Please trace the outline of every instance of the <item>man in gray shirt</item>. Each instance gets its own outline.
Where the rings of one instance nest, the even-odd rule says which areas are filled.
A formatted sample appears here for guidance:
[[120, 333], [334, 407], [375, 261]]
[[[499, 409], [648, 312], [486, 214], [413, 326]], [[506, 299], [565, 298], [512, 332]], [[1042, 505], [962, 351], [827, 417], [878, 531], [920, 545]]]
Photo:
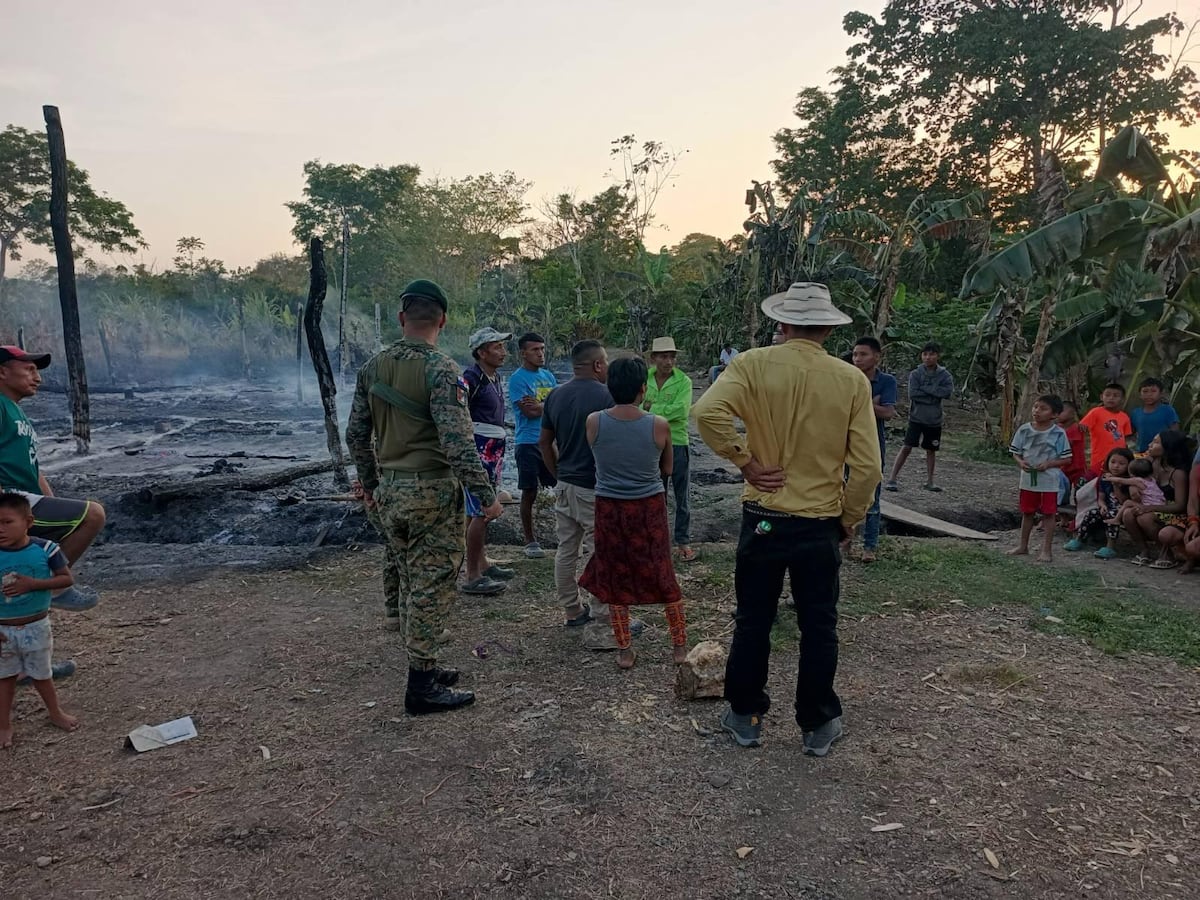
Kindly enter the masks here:
[[891, 476], [884, 488], [893, 492], [898, 491], [898, 477], [912, 450], [919, 446], [926, 451], [927, 480], [924, 489], [935, 492], [942, 491], [934, 482], [936, 454], [940, 447], [943, 421], [942, 402], [953, 394], [953, 379], [948, 370], [940, 365], [940, 346], [933, 342], [926, 344], [921, 353], [922, 364], [911, 372], [908, 379], [910, 409], [904, 445], [897, 456]]

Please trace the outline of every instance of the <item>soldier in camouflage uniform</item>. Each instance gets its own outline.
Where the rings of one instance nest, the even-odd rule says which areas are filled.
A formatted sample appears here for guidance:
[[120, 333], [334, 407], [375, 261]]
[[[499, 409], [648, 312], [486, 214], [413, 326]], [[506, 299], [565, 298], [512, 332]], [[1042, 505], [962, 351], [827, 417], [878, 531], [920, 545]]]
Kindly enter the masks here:
[[474, 693], [452, 689], [460, 673], [437, 666], [440, 639], [456, 590], [456, 581], [465, 550], [463, 486], [481, 500], [487, 519], [497, 518], [503, 511], [476, 452], [464, 381], [455, 362], [435, 345], [446, 320], [447, 300], [440, 286], [423, 278], [407, 285], [401, 297], [400, 323], [405, 337], [370, 359], [359, 372], [345, 439], [366, 494], [365, 505], [376, 510], [398, 566], [400, 603], [409, 661], [405, 708], [414, 715], [454, 709], [474, 702]]

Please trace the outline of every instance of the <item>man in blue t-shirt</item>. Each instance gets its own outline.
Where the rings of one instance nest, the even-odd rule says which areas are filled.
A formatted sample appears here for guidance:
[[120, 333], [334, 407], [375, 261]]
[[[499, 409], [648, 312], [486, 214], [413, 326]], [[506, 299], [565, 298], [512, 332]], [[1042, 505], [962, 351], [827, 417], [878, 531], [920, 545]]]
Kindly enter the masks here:
[[1130, 412], [1129, 416], [1136, 436], [1136, 451], [1143, 454], [1156, 435], [1166, 430], [1178, 430], [1180, 421], [1178, 414], [1171, 405], [1163, 402], [1164, 385], [1159, 379], [1151, 377], [1144, 380], [1140, 386], [1141, 407]]
[[[877, 339], [867, 336], [857, 340], [852, 353], [852, 363], [863, 372], [871, 383], [871, 390], [880, 446], [881, 463], [886, 459], [886, 422], [893, 418], [898, 397], [898, 385], [894, 377], [879, 370], [883, 347]], [[880, 490], [882, 485], [877, 485], [873, 502], [868, 511], [864, 525], [862, 562], [873, 563], [881, 529]]]
[[525, 555], [531, 559], [545, 558], [545, 553], [536, 537], [533, 526], [533, 508], [540, 487], [554, 487], [557, 481], [547, 468], [538, 445], [544, 400], [557, 385], [556, 377], [545, 368], [546, 350], [544, 338], [538, 334], [529, 332], [519, 338], [518, 347], [522, 365], [510, 376], [508, 383], [508, 397], [513, 409], [515, 426], [515, 457], [518, 473], [518, 487], [521, 492], [521, 522], [526, 542]]

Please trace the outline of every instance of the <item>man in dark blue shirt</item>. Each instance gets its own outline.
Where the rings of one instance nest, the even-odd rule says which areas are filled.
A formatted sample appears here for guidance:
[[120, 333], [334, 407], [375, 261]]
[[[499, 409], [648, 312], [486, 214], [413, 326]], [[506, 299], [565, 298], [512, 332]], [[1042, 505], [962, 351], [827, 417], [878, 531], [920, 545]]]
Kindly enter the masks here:
[[[879, 437], [881, 461], [886, 459], [886, 422], [893, 418], [898, 397], [898, 385], [894, 377], [879, 370], [882, 353], [880, 342], [872, 337], [862, 337], [857, 340], [852, 353], [852, 363], [863, 372], [871, 383], [872, 399]], [[873, 503], [868, 511], [864, 526], [862, 561], [866, 563], [874, 562], [881, 528], [880, 495], [881, 485], [876, 487]]]

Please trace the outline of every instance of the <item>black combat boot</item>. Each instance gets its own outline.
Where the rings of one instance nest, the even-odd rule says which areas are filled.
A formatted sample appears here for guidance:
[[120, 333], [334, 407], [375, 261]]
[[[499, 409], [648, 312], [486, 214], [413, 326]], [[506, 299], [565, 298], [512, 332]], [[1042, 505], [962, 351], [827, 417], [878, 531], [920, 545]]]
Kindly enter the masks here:
[[453, 687], [458, 683], [460, 676], [459, 669], [436, 667], [432, 670], [437, 684], [447, 687]]
[[437, 670], [422, 670], [410, 669], [405, 697], [405, 708], [411, 715], [421, 715], [452, 710], [474, 703], [475, 697], [472, 692], [454, 690], [439, 682]]

